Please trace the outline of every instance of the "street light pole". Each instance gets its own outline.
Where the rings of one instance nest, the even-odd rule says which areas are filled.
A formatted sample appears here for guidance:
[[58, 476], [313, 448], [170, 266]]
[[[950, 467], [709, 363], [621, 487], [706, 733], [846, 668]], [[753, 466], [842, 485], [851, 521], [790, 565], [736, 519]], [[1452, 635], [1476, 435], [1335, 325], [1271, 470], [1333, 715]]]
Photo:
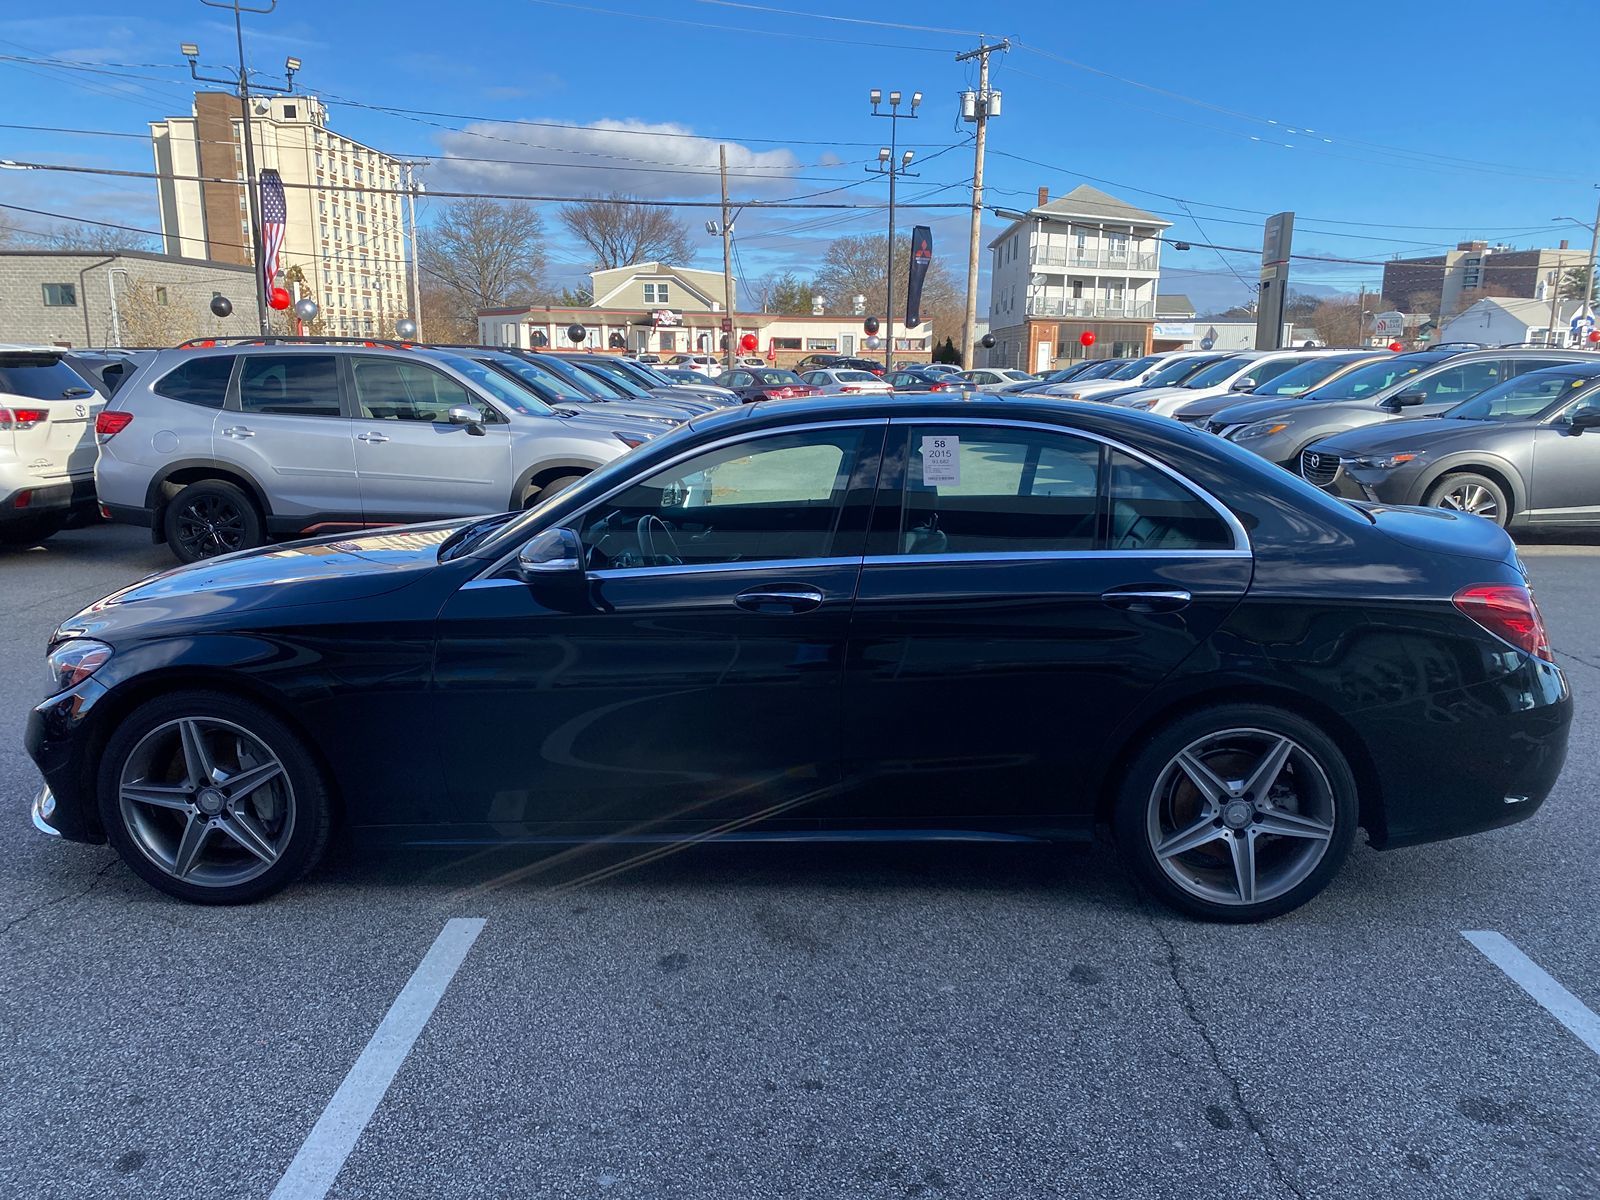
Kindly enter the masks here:
[[419, 248], [417, 241], [415, 198], [419, 185], [415, 182], [414, 169], [417, 164], [411, 161], [403, 163], [406, 174], [406, 189], [410, 234], [410, 259], [409, 268], [410, 300], [409, 307], [411, 318], [416, 326], [415, 336], [418, 341], [422, 338], [422, 328], [419, 268], [418, 264]]
[[[181, 51], [188, 60], [192, 78], [197, 81], [235, 86], [239, 97], [245, 173], [244, 185], [256, 287], [259, 328], [262, 334], [268, 333], [267, 285], [262, 273], [263, 241], [259, 214], [250, 107], [250, 79], [246, 65], [242, 34], [242, 12], [267, 15], [275, 10], [277, 0], [265, 0], [265, 7], [252, 6], [239, 0], [200, 0], [206, 6], [231, 10], [235, 18], [238, 63], [235, 79], [200, 75], [198, 68], [198, 45], [191, 43], [182, 44]], [[257, 91], [279, 94], [292, 94], [294, 73], [300, 69], [300, 60], [290, 56], [285, 62], [287, 86], [257, 84]]]
[[873, 89], [869, 94], [874, 116], [891, 119], [891, 147], [880, 150], [877, 166], [866, 168], [889, 174], [888, 235], [886, 295], [886, 309], [884, 325], [885, 345], [884, 357], [886, 370], [892, 370], [894, 347], [894, 274], [895, 240], [896, 177], [901, 175], [917, 177], [907, 170], [914, 154], [908, 149], [900, 159], [896, 159], [898, 122], [903, 119], [916, 119], [916, 111], [922, 100], [922, 92], [913, 92], [909, 112], [903, 114], [899, 110], [902, 94], [896, 90], [889, 93], [890, 112], [879, 112], [882, 95], [881, 90]]

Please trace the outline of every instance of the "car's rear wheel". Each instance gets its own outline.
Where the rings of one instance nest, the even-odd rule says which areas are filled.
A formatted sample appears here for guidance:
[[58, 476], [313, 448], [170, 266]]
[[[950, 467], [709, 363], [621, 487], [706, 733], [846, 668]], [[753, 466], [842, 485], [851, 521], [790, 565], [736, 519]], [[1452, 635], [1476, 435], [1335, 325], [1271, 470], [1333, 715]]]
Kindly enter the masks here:
[[63, 512], [23, 518], [16, 521], [0, 523], [0, 545], [17, 546], [32, 545], [45, 540], [61, 530], [66, 524], [68, 514]]
[[180, 562], [188, 563], [262, 545], [265, 540], [264, 522], [254, 503], [244, 490], [224, 480], [208, 479], [185, 486], [167, 505], [163, 521], [167, 542]]
[[102, 757], [97, 785], [100, 815], [109, 840], [132, 870], [164, 893], [193, 902], [223, 904], [250, 902], [274, 893], [304, 874], [322, 854], [330, 826], [330, 799], [320, 771], [298, 735], [261, 706], [225, 694], [197, 691], [174, 694], [144, 704], [119, 724]]
[[1492, 521], [1504, 528], [1512, 517], [1511, 508], [1503, 487], [1492, 478], [1476, 473], [1462, 472], [1448, 475], [1432, 486], [1425, 500], [1426, 505], [1470, 513]]
[[1355, 781], [1344, 755], [1329, 737], [1300, 716], [1264, 705], [1219, 705], [1186, 715], [1155, 734], [1134, 757], [1121, 784], [1113, 817], [1119, 844], [1138, 877], [1166, 904], [1194, 916], [1226, 922], [1260, 921], [1290, 911], [1318, 894], [1338, 871], [1354, 839], [1358, 810]]

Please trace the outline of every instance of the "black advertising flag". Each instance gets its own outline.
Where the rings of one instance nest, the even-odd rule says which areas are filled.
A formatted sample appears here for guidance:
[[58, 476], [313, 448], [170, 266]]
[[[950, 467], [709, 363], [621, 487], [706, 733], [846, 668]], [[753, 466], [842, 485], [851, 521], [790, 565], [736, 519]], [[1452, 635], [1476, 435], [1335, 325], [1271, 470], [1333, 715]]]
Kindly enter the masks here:
[[915, 226], [912, 232], [912, 244], [907, 295], [907, 308], [906, 327], [911, 330], [920, 324], [920, 308], [924, 283], [932, 260], [932, 244], [931, 229], [926, 226]]

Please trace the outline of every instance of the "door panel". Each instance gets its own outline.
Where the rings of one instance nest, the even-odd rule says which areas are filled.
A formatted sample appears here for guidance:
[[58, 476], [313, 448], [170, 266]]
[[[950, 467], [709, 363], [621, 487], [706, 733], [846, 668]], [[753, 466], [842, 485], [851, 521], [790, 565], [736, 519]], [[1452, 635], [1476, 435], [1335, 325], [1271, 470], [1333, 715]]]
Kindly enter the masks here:
[[[513, 483], [510, 424], [456, 380], [423, 363], [403, 361], [394, 356], [355, 356], [350, 363], [355, 410], [354, 451], [364, 514], [369, 521], [455, 516], [504, 511], [509, 503]], [[486, 418], [480, 434], [447, 422], [448, 410], [457, 404], [476, 408]]]
[[242, 357], [235, 391], [214, 422], [213, 451], [220, 460], [238, 465], [263, 485], [276, 518], [343, 516], [358, 521], [361, 505], [357, 481], [351, 423], [343, 413], [336, 356], [311, 354], [249, 354]]
[[1541, 425], [1534, 433], [1532, 470], [1529, 475], [1530, 520], [1539, 523], [1590, 522], [1600, 517], [1600, 431], [1588, 430], [1576, 435], [1565, 423]]

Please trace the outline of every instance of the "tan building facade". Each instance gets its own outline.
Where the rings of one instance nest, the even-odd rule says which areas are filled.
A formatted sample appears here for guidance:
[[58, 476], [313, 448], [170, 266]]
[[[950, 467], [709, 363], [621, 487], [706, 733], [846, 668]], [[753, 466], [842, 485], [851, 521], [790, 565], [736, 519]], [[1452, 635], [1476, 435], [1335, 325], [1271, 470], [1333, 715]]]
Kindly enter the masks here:
[[[266, 112], [252, 111], [251, 130], [256, 169], [276, 169], [284, 181], [289, 220], [279, 258], [280, 273], [298, 267], [304, 279], [303, 293], [311, 295], [322, 309], [322, 333], [393, 335], [394, 323], [410, 311], [404, 214], [405, 179], [400, 161], [330, 130], [325, 106], [313, 96], [259, 98]], [[198, 181], [190, 177], [244, 179], [243, 138], [237, 98], [223, 93], [197, 93], [192, 115], [150, 123], [157, 172], [164, 248], [171, 255], [235, 264], [253, 263], [248, 207], [243, 183]], [[254, 288], [230, 297], [239, 311], [253, 311]]]
[[723, 312], [727, 309], [722, 272], [671, 266], [653, 261], [635, 265], [591, 272], [594, 307], [604, 309], [633, 309], [670, 310], [684, 312]]

